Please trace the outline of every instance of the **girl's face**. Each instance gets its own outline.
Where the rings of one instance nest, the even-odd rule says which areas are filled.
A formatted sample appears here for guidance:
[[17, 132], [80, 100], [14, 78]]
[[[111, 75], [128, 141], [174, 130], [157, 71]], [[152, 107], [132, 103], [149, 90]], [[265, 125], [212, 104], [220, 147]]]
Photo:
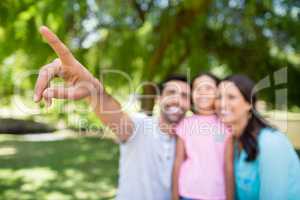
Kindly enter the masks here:
[[235, 124], [242, 120], [248, 119], [251, 106], [244, 98], [242, 94], [238, 88], [233, 82], [228, 81], [224, 81], [219, 84], [217, 93], [217, 97], [215, 105], [217, 113], [220, 118], [223, 122], [224, 123], [230, 125]]
[[217, 90], [217, 86], [215, 80], [210, 77], [206, 75], [199, 76], [201, 77], [196, 78], [193, 84], [192, 98], [195, 109], [198, 113], [202, 111], [209, 111], [214, 110], [214, 106], [216, 95]]

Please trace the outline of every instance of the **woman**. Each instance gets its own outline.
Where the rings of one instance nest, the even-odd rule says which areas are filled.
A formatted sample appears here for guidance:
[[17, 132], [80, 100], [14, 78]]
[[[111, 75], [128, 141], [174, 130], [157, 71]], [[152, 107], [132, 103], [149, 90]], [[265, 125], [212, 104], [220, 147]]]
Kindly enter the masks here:
[[[221, 121], [230, 126], [234, 139], [234, 169], [235, 191], [235, 198], [244, 200], [253, 199], [272, 200], [276, 199], [281, 200], [289, 199], [292, 200], [300, 199], [300, 166], [299, 159], [293, 147], [285, 135], [278, 130], [273, 128], [261, 118], [255, 110], [256, 96], [253, 92], [255, 84], [248, 77], [241, 75], [234, 75], [226, 78], [218, 85], [218, 96], [216, 102], [216, 108]], [[230, 166], [229, 162], [226, 166]], [[225, 161], [230, 162], [230, 159]]]
[[173, 184], [172, 199], [175, 200], [194, 200], [198, 199], [217, 200], [225, 200], [224, 167], [224, 160], [225, 142], [229, 133], [223, 123], [221, 123], [215, 113], [215, 108], [214, 108], [218, 83], [219, 82], [218, 78], [211, 74], [206, 73], [198, 76], [194, 79], [192, 86], [192, 99], [194, 107], [194, 115], [186, 118], [180, 123], [176, 129], [177, 138], [176, 155], [173, 172]]

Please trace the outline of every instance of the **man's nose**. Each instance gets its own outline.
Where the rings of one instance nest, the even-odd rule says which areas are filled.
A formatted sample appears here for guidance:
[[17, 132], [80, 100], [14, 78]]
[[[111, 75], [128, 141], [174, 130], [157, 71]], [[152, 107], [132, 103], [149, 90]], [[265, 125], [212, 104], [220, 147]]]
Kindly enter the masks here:
[[181, 104], [179, 97], [175, 97], [172, 102], [172, 105], [176, 106], [180, 106]]
[[172, 102], [171, 103], [172, 105], [179, 106], [180, 104], [180, 95], [176, 94], [172, 97]]

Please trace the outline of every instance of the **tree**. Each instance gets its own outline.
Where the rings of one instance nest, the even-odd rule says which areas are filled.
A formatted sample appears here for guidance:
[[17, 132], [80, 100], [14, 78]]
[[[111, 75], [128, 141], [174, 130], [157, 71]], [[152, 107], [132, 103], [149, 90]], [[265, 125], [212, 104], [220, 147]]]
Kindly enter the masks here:
[[[19, 73], [30, 70], [36, 69], [53, 58], [55, 54], [42, 42], [37, 30], [40, 25], [45, 24], [51, 27], [71, 48], [79, 60], [97, 76], [106, 69], [116, 69], [128, 73], [136, 85], [141, 82], [159, 82], [171, 73], [183, 73], [190, 70], [192, 76], [204, 70], [216, 71], [222, 76], [232, 73], [245, 73], [257, 81], [283, 67], [288, 67], [288, 78], [289, 105], [300, 105], [299, 98], [300, 92], [299, 87], [294, 86], [300, 75], [300, 60], [299, 56], [300, 38], [298, 31], [300, 27], [300, 6], [297, 0], [282, 1], [276, 0], [251, 1], [235, 0], [131, 0], [127, 1], [121, 0], [104, 1], [72, 0], [59, 1], [55, 0], [36, 1], [32, 0], [2, 0], [0, 4], [0, 60], [1, 66], [0, 95], [9, 98], [14, 92], [15, 85], [14, 81]], [[126, 82], [125, 78], [116, 79], [113, 75], [104, 75], [104, 82], [113, 90], [123, 88]], [[153, 98], [143, 98], [142, 103], [142, 109], [151, 113], [153, 106]], [[19, 86], [21, 91], [25, 91], [32, 87], [36, 77], [32, 76], [27, 84]], [[152, 96], [155, 92], [150, 84], [145, 84], [142, 93]], [[271, 88], [263, 97], [273, 103], [274, 93]]]

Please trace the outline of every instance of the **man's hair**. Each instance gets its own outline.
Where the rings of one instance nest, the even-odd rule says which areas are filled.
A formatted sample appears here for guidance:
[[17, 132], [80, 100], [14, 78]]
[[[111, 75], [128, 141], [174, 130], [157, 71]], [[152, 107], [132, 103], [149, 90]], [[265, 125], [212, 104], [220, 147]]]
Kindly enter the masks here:
[[170, 75], [159, 84], [159, 88], [160, 92], [161, 95], [163, 91], [166, 83], [170, 81], [179, 81], [186, 82], [189, 86], [190, 84], [186, 76], [178, 74], [173, 74], [171, 75]]

